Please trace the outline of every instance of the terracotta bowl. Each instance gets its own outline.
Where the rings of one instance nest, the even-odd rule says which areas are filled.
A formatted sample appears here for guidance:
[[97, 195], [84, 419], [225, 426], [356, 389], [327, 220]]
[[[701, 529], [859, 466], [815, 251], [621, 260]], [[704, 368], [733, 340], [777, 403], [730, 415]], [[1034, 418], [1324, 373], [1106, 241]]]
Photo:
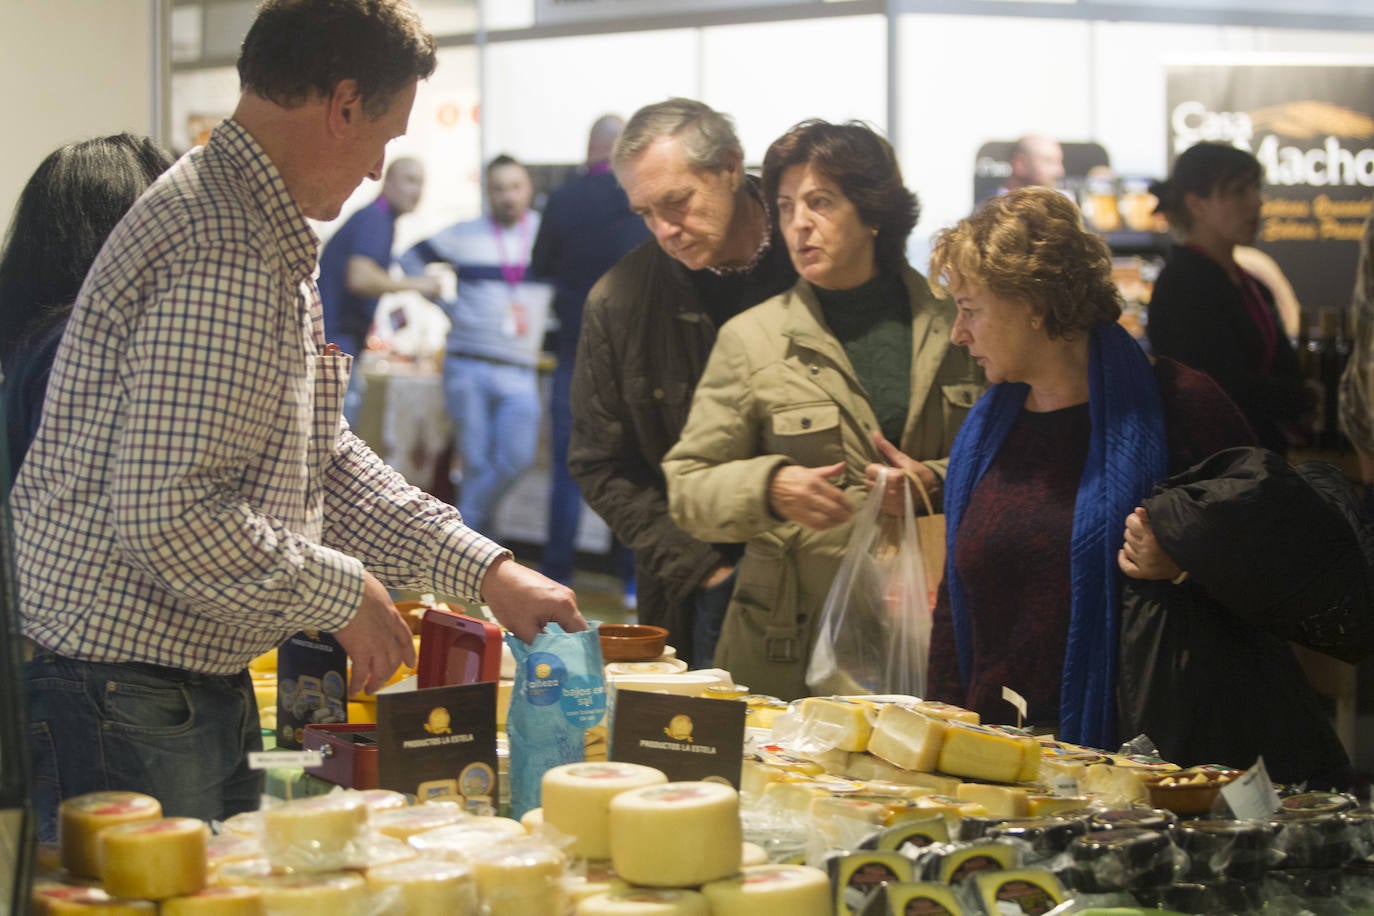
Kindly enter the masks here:
[[669, 633], [665, 628], [649, 625], [600, 625], [598, 632], [604, 661], [651, 661], [661, 657]]
[[1157, 808], [1163, 808], [1181, 815], [1209, 814], [1223, 786], [1242, 775], [1242, 771], [1211, 768], [1194, 768], [1150, 777], [1145, 782], [1151, 805]]

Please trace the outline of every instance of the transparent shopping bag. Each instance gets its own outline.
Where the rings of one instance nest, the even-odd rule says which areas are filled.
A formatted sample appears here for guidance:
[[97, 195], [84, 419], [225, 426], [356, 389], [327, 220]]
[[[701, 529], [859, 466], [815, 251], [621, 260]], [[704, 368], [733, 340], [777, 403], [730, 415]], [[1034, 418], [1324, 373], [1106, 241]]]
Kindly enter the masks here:
[[897, 469], [884, 469], [858, 512], [844, 556], [819, 617], [818, 630], [805, 678], [814, 695], [898, 694], [920, 696], [924, 694], [931, 625], [931, 608], [912, 493], [916, 489], [930, 513], [931, 501], [914, 475], [906, 475], [912, 484], [904, 488], [904, 512], [899, 518], [881, 514], [882, 497], [889, 474], [901, 474]]

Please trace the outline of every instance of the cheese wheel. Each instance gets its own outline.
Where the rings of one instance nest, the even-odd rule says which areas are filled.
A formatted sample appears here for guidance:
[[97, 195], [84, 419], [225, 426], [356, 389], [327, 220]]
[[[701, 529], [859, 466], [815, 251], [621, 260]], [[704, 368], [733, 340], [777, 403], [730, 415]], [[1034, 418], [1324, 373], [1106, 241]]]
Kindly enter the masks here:
[[700, 893], [687, 889], [647, 888], [632, 887], [609, 893], [589, 897], [580, 901], [576, 908], [576, 916], [711, 916], [711, 910], [706, 897]]
[[742, 843], [738, 793], [730, 786], [712, 782], [679, 782], [625, 791], [611, 800], [610, 815], [611, 857], [616, 873], [630, 883], [656, 887], [687, 887], [733, 875], [739, 868]]
[[93, 878], [99, 877], [99, 848], [96, 837], [103, 828], [120, 824], [160, 820], [162, 813], [160, 803], [152, 797], [141, 793], [121, 791], [109, 791], [85, 794], [62, 801], [59, 808], [59, 841], [63, 868], [75, 875]]
[[688, 669], [687, 663], [679, 659], [674, 658], [642, 662], [613, 662], [605, 666], [605, 674], [618, 676], [627, 675], [654, 675], [675, 674], [684, 672]]
[[472, 859], [480, 897], [486, 916], [546, 916], [565, 912], [568, 906], [567, 892], [563, 880], [566, 858], [556, 847], [535, 839], [528, 839], [498, 846]]
[[273, 874], [272, 866], [265, 856], [260, 857], [227, 862], [212, 869], [208, 875], [208, 883], [214, 887], [229, 887], [248, 886], [255, 879]]
[[268, 875], [252, 879], [250, 884], [260, 889], [267, 909], [271, 916], [365, 916], [368, 912], [368, 898], [365, 881], [361, 875], [341, 872]]
[[766, 865], [746, 868], [737, 876], [707, 883], [700, 889], [711, 905], [712, 916], [757, 916], [764, 913], [784, 913], [788, 916], [830, 916], [833, 912], [830, 882], [824, 871], [800, 865]]
[[228, 863], [264, 857], [261, 844], [256, 837], [230, 833], [224, 833], [207, 838], [205, 852], [207, 867], [212, 871]]
[[275, 868], [302, 871], [332, 871], [355, 863], [361, 859], [368, 820], [368, 808], [358, 793], [343, 792], [292, 801], [264, 810], [262, 840], [265, 853]]
[[113, 898], [103, 890], [96, 888], [64, 884], [45, 884], [34, 887], [31, 899], [31, 912], [38, 916], [157, 916], [157, 905], [150, 901]]
[[176, 817], [145, 823], [120, 824], [103, 829], [98, 837], [101, 865], [101, 881], [106, 890], [116, 896], [156, 900], [193, 894], [206, 887], [206, 841], [208, 834], [207, 826], [199, 819]]
[[609, 862], [587, 862], [585, 871], [577, 874], [571, 873], [565, 874], [562, 880], [564, 888], [572, 902], [576, 902], [592, 896], [613, 892], [630, 887], [627, 883], [616, 876]]
[[244, 887], [228, 888], [208, 888], [193, 895], [171, 898], [160, 902], [160, 916], [266, 916], [266, 906], [260, 889]]
[[367, 870], [367, 885], [374, 895], [374, 911], [399, 916], [474, 916], [478, 913], [477, 889], [471, 868], [461, 864], [430, 859], [416, 859]]
[[457, 805], [443, 804], [424, 804], [411, 807], [375, 812], [369, 820], [373, 828], [384, 835], [405, 841], [415, 835], [435, 829], [460, 823], [474, 817]]
[[532, 834], [541, 829], [545, 823], [543, 811], [543, 807], [537, 807], [529, 810], [519, 818], [519, 822], [528, 832]]
[[666, 784], [668, 778], [658, 769], [631, 763], [607, 762], [603, 763], [575, 763], [555, 767], [547, 771], [542, 778], [541, 791], [545, 823], [573, 839], [566, 851], [570, 856], [593, 859], [610, 858], [609, 818], [611, 800], [622, 792], [642, 787]]
[[882, 707], [869, 740], [868, 752], [903, 769], [927, 772], [937, 769], [944, 740], [950, 725], [949, 721], [926, 716], [902, 705], [890, 704]]

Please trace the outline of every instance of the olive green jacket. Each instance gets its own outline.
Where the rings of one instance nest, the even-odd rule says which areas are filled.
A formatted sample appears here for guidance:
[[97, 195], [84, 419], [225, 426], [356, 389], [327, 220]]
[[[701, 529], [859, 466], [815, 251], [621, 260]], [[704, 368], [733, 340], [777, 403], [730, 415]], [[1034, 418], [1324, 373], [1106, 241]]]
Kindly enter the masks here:
[[[770, 509], [766, 492], [773, 472], [785, 464], [821, 467], [844, 461], [847, 467], [841, 486], [856, 509], [865, 495], [865, 466], [882, 460], [871, 438], [878, 424], [868, 398], [842, 346], [826, 326], [813, 290], [804, 279], [790, 290], [750, 309], [723, 325], [698, 386], [683, 434], [664, 459], [671, 517], [683, 530], [705, 541], [743, 541], [746, 547], [714, 660], [754, 692], [790, 699], [807, 694], [804, 676], [819, 615], [849, 537], [849, 523], [821, 532], [779, 519]], [[949, 344], [955, 310], [951, 301], [934, 299], [923, 276], [907, 267], [903, 275], [912, 308], [912, 367], [910, 408], [900, 447], [905, 453], [928, 464], [942, 480], [957, 430], [987, 382], [965, 349]]]

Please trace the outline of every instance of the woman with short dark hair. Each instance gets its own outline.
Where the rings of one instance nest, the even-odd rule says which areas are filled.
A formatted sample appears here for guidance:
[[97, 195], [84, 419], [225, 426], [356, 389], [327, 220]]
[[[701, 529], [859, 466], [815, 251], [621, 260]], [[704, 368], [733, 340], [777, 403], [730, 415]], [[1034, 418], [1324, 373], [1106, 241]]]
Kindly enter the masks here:
[[1172, 229], [1180, 238], [1154, 285], [1148, 315], [1147, 332], [1152, 351], [1208, 373], [1242, 410], [1263, 447], [1283, 453], [1311, 400], [1302, 383], [1296, 355], [1276, 310], [1273, 293], [1263, 282], [1240, 267], [1233, 256], [1237, 246], [1253, 244], [1260, 226], [1262, 167], [1252, 154], [1229, 145], [1203, 142], [1180, 154], [1168, 179], [1151, 187]]
[[[805, 121], [774, 142], [764, 159], [763, 186], [800, 279], [793, 289], [748, 310], [723, 326], [701, 379], [682, 436], [664, 460], [671, 514], [680, 527], [704, 541], [746, 543], [714, 661], [755, 691], [792, 699], [810, 693], [804, 677], [821, 610], [849, 538], [851, 515], [883, 465], [895, 465], [920, 478], [936, 501], [955, 432], [986, 382], [975, 364], [947, 340], [954, 309], [934, 299], [924, 278], [906, 264], [903, 251], [919, 209], [914, 195], [905, 188], [890, 144], [864, 124]], [[902, 474], [888, 484], [884, 508], [894, 512], [902, 505]]]
[[10, 479], [16, 474], [39, 423], [52, 362], [77, 293], [107, 237], [144, 190], [173, 163], [173, 158], [148, 138], [124, 133], [63, 146], [45, 157], [22, 190], [0, 254], [0, 365], [5, 373], [4, 398]]

